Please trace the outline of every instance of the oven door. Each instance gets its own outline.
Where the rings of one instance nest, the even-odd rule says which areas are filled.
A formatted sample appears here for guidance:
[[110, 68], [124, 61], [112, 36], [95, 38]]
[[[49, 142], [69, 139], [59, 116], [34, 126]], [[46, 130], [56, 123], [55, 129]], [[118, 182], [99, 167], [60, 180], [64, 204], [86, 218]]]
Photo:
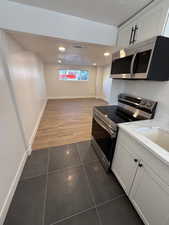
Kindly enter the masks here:
[[111, 163], [114, 153], [116, 141], [117, 133], [117, 131], [115, 131], [111, 130], [107, 124], [102, 120], [95, 115], [93, 118], [92, 127], [92, 135], [95, 141], [99, 147], [101, 151], [102, 151], [109, 162]]

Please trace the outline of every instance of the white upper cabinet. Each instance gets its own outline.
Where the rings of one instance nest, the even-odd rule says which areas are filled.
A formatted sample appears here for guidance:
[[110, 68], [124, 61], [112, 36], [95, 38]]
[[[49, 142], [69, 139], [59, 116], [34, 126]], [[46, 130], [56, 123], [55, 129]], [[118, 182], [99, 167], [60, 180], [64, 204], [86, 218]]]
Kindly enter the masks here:
[[[167, 32], [165, 32], [165, 27], [167, 27], [167, 17], [169, 5], [169, 2], [168, 5], [165, 1], [155, 6], [151, 7], [150, 6], [145, 9], [140, 13], [133, 18], [119, 29], [118, 39], [117, 44], [118, 48], [122, 48], [127, 47], [138, 42], [140, 42], [153, 37], [157, 35], [163, 35], [167, 36]], [[135, 30], [132, 32], [133, 28]], [[130, 36], [131, 38], [132, 36], [131, 41], [130, 40]], [[168, 33], [169, 35], [169, 30]]]
[[153, 8], [149, 11], [139, 18], [138, 17], [137, 25], [138, 23], [137, 41], [138, 42], [143, 41], [147, 39], [151, 38], [155, 36], [160, 35], [162, 34], [164, 25], [165, 23], [166, 15], [166, 11], [164, 7], [165, 6], [161, 4]]
[[117, 47], [121, 48], [128, 47], [130, 45], [134, 44], [134, 41], [136, 44], [137, 35], [137, 31], [139, 30], [136, 30], [137, 26], [137, 24], [136, 23], [132, 21], [132, 22], [121, 28], [119, 30], [118, 36]]
[[130, 45], [132, 37], [132, 30], [134, 26], [133, 24], [130, 24], [124, 27], [124, 28], [119, 30], [118, 37], [118, 41], [117, 43], [118, 47], [122, 48], [127, 46]]

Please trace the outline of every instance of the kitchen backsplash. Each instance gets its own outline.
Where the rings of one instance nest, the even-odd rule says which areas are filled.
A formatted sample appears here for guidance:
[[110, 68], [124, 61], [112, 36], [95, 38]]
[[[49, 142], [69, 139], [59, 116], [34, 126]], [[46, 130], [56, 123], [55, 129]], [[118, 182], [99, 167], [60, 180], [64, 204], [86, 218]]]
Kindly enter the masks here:
[[169, 125], [169, 82], [163, 82], [145, 81], [126, 81], [124, 85], [124, 92], [130, 94], [137, 95], [145, 98], [154, 100], [158, 102], [158, 106], [157, 109], [155, 119], [161, 122], [162, 123], [168, 123], [168, 127]]
[[130, 80], [131, 81], [124, 80], [126, 81], [120, 80], [113, 80], [109, 78], [110, 70], [110, 66], [106, 66], [104, 71], [103, 78], [103, 98], [107, 100], [110, 104], [117, 104], [117, 98], [118, 94], [123, 92], [124, 93], [131, 94], [146, 98], [148, 99], [157, 101], [158, 103], [155, 119], [161, 123], [159, 124], [168, 124], [168, 128], [169, 126], [169, 81], [164, 82], [150, 81], [144, 81], [138, 80], [140, 81]]

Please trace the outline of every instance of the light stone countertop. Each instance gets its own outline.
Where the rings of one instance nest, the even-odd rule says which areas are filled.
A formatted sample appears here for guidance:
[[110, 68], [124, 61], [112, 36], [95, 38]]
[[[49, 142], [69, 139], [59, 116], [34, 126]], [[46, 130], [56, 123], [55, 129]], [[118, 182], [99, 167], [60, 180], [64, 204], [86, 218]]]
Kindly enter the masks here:
[[145, 147], [145, 148], [151, 152], [158, 158], [162, 161], [169, 166], [169, 151], [166, 150], [159, 145], [152, 141], [150, 139], [139, 132], [138, 129], [143, 128], [141, 129], [148, 128], [158, 128], [166, 130], [166, 132], [169, 132], [169, 128], [168, 128], [161, 124], [161, 127], [159, 122], [155, 120], [143, 120], [145, 121], [140, 121], [125, 123], [119, 124], [119, 128], [126, 132], [127, 133], [132, 137], [139, 143]]

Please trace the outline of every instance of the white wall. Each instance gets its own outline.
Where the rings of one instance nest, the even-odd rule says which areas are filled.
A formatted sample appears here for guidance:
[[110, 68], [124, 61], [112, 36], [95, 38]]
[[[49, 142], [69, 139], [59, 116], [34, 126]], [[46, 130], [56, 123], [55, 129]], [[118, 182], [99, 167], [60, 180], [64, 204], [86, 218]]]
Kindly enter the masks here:
[[102, 86], [103, 82], [103, 78], [104, 68], [103, 66], [99, 66], [101, 67], [97, 67], [96, 70], [96, 85], [95, 83], [96, 87], [96, 98], [100, 98], [101, 100], [103, 97], [103, 93], [102, 95], [103, 89], [103, 84]]
[[2, 225], [4, 221], [6, 214], [18, 181], [23, 167], [27, 156], [26, 151], [26, 147], [23, 138], [19, 123], [15, 105], [11, 91], [10, 85], [8, 81], [9, 79], [9, 73], [4, 54], [4, 50], [5, 44], [4, 46], [3, 32], [0, 31], [0, 101], [1, 105], [0, 110], [0, 147], [1, 145], [0, 152], [0, 225]]
[[[96, 97], [96, 80], [97, 72], [96, 67], [68, 66], [67, 66], [46, 65], [45, 66], [45, 78], [46, 82], [47, 94], [48, 98], [79, 98]], [[77, 69], [88, 70], [89, 72], [89, 80], [87, 81], [63, 81], [59, 80], [58, 73], [59, 68], [60, 69]]]
[[110, 71], [111, 67], [112, 66], [108, 65], [103, 68], [103, 81], [102, 94], [102, 98], [108, 102], [108, 103], [113, 104], [117, 104], [117, 97], [120, 93], [124, 92], [124, 82], [121, 80], [112, 80], [112, 78], [110, 78]]
[[167, 123], [168, 127], [169, 125], [169, 106], [168, 102], [169, 96], [169, 82], [164, 82], [146, 81], [126, 81], [125, 84], [125, 92], [129, 94], [137, 95], [143, 97], [157, 101], [158, 101], [157, 113], [156, 114], [156, 119], [161, 121], [162, 122]]
[[117, 33], [117, 28], [114, 26], [104, 24], [84, 19], [47, 10], [36, 7], [26, 5], [8, 1], [6, 0], [0, 0], [0, 28], [31, 33], [53, 37], [56, 37], [70, 40], [74, 40], [80, 42], [85, 42], [101, 44], [108, 45], [115, 45]]
[[13, 39], [9, 35], [4, 32], [4, 36], [6, 49], [6, 58], [8, 62], [8, 65], [10, 73], [10, 77], [13, 87], [19, 114], [23, 128], [27, 145], [27, 147], [30, 147], [33, 141], [34, 135], [35, 135], [41, 113], [42, 113], [46, 102], [46, 92], [44, 78], [44, 71], [43, 65], [41, 61], [37, 56], [30, 52], [26, 51]]

